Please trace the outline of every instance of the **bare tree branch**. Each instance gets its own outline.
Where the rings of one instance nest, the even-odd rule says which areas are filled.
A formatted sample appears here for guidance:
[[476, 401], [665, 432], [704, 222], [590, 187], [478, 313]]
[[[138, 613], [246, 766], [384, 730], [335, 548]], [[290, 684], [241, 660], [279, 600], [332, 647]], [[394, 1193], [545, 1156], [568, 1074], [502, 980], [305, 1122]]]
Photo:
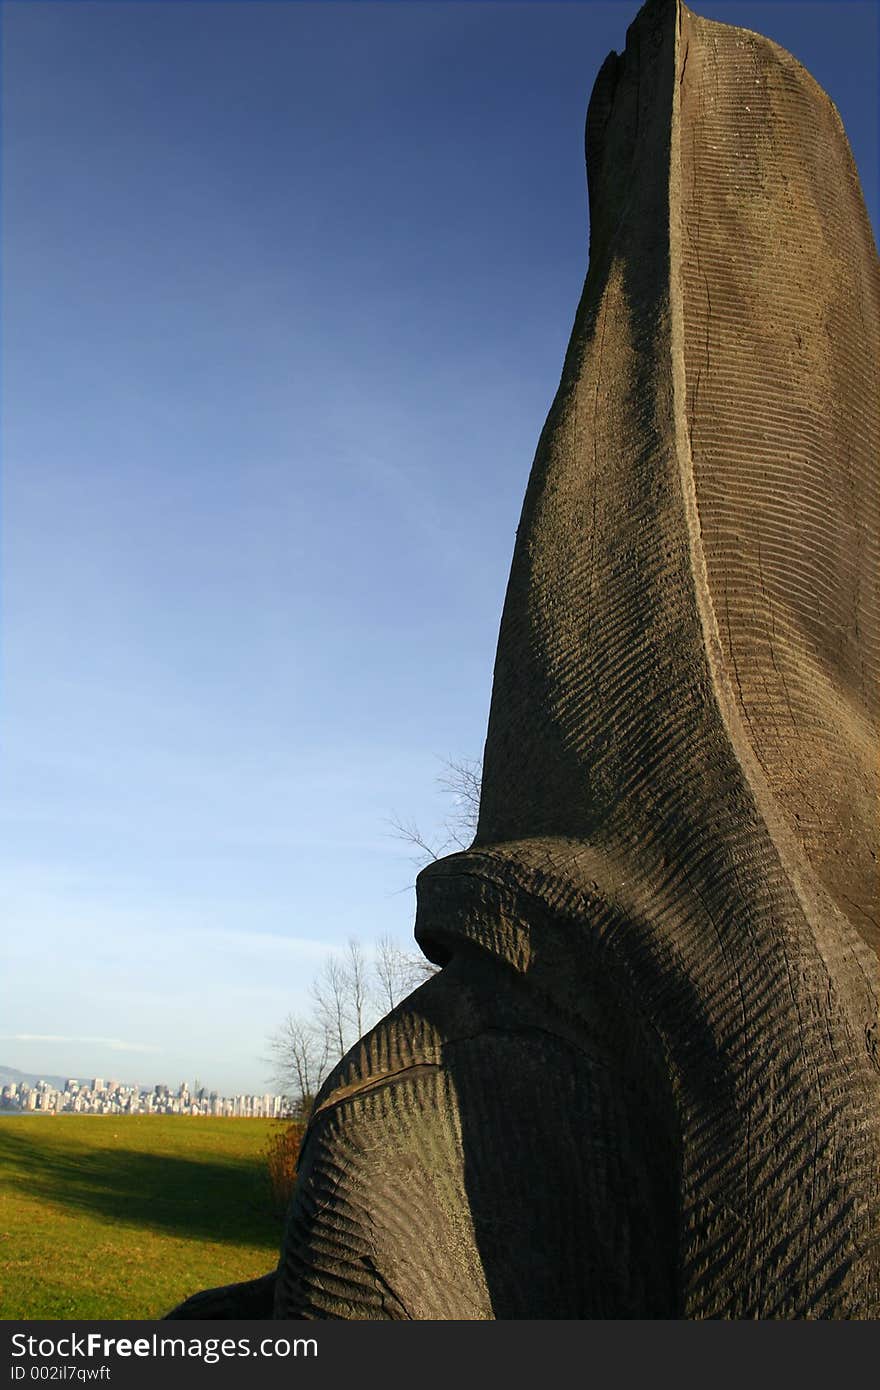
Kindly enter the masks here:
[[406, 822], [392, 815], [386, 822], [391, 828], [391, 834], [396, 838], [415, 847], [419, 852], [412, 858], [412, 862], [421, 868], [425, 863], [439, 859], [444, 851], [446, 845], [432, 846], [422, 834], [415, 822]]
[[342, 1058], [348, 1049], [349, 1043], [347, 1024], [347, 985], [345, 968], [337, 955], [327, 957], [319, 973], [312, 982], [310, 991], [315, 1007], [315, 1020], [318, 1027], [327, 1037], [337, 1060]]
[[460, 759], [446, 758], [445, 769], [437, 779], [440, 787], [454, 798], [454, 810], [446, 823], [454, 842], [464, 848], [471, 843], [476, 832], [479, 817], [482, 777], [482, 760], [464, 758]]
[[422, 955], [404, 951], [388, 934], [378, 938], [374, 963], [375, 994], [378, 1007], [382, 1013], [388, 1012], [436, 970]]
[[393, 815], [388, 821], [394, 837], [414, 847], [418, 852], [411, 860], [420, 868], [450, 851], [466, 849], [472, 842], [478, 825], [482, 775], [482, 760], [465, 758], [458, 759], [446, 758], [442, 760], [443, 769], [436, 779], [440, 789], [453, 798], [454, 807], [443, 823], [443, 837], [434, 843], [424, 836], [415, 821], [405, 821]]
[[366, 1029], [365, 1014], [369, 999], [368, 968], [363, 949], [357, 939], [352, 937], [348, 940], [343, 968], [345, 989], [349, 1018], [354, 1028], [356, 1040], [362, 1037]]
[[273, 1080], [280, 1084], [300, 1115], [307, 1113], [316, 1093], [332, 1067], [373, 1024], [434, 973], [436, 968], [417, 952], [407, 952], [388, 934], [378, 939], [372, 958], [355, 937], [349, 940], [344, 953], [329, 955], [309, 988], [314, 1007], [311, 1017], [289, 1014], [268, 1040]]
[[308, 1109], [328, 1069], [329, 1050], [326, 1036], [309, 1021], [297, 1015], [289, 1014], [269, 1040], [270, 1059], [273, 1068], [271, 1080], [280, 1085], [285, 1094], [291, 1097], [300, 1113]]

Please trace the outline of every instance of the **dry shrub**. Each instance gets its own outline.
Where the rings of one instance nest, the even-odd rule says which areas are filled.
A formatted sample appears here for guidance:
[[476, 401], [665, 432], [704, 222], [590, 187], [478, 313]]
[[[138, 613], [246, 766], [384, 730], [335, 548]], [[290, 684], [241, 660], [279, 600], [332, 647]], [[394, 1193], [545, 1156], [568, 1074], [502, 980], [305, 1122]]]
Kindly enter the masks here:
[[266, 1160], [270, 1184], [273, 1207], [278, 1215], [284, 1214], [290, 1201], [295, 1184], [297, 1160], [301, 1143], [306, 1127], [303, 1122], [294, 1122], [270, 1139], [266, 1151]]

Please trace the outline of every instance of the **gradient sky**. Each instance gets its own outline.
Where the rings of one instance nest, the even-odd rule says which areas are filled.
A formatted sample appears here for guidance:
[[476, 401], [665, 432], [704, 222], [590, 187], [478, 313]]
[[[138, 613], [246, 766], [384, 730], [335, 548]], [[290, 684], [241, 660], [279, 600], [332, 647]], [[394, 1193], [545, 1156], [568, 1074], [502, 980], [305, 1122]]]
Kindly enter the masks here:
[[[587, 261], [583, 123], [592, 82], [607, 51], [621, 48], [636, 3], [448, 3], [3, 0], [3, 592], [0, 1063], [30, 1070], [170, 1083], [197, 1076], [218, 1090], [264, 1089], [266, 1036], [305, 994], [328, 949], [388, 931], [406, 944], [414, 917], [409, 850], [389, 835], [388, 817], [413, 818], [431, 835], [449, 808], [435, 785], [442, 756], [479, 756], [484, 738], [497, 628], [522, 496], [540, 428], [554, 393]], [[798, 56], [836, 101], [849, 133], [875, 229], [878, 209], [878, 6], [874, 3], [704, 3], [698, 13], [765, 32]]]

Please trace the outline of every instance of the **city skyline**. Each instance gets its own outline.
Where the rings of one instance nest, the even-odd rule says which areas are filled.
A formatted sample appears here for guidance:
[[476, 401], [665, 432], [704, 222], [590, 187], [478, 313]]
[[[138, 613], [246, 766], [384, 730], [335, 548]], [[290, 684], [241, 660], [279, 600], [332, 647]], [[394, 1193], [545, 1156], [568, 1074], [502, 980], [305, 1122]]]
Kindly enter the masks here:
[[[558, 377], [587, 262], [588, 228], [582, 142], [587, 99], [604, 55], [623, 46], [635, 3], [307, 4], [91, 4], [12, 0], [3, 6], [3, 360], [4, 610], [0, 902], [6, 927], [0, 1058], [23, 1071], [108, 1076], [134, 1065], [170, 1076], [209, 1075], [224, 1093], [264, 1090], [268, 1036], [289, 1012], [309, 1009], [309, 986], [330, 952], [389, 933], [406, 946], [413, 921], [411, 849], [391, 834], [391, 818], [413, 820], [436, 841], [449, 807], [435, 784], [444, 757], [480, 757], [500, 614], [525, 481]], [[791, 51], [835, 99], [848, 132], [877, 229], [877, 5], [866, 0], [712, 3], [696, 12], [759, 30]]]
[[82, 1082], [72, 1076], [57, 1085], [42, 1079], [33, 1084], [10, 1082], [0, 1085], [0, 1114], [49, 1114], [132, 1115], [169, 1114], [192, 1117], [283, 1119], [290, 1116], [290, 1097], [276, 1092], [248, 1093], [226, 1096], [214, 1090], [196, 1086], [191, 1090], [185, 1081], [175, 1088], [161, 1083], [146, 1087], [96, 1077]]

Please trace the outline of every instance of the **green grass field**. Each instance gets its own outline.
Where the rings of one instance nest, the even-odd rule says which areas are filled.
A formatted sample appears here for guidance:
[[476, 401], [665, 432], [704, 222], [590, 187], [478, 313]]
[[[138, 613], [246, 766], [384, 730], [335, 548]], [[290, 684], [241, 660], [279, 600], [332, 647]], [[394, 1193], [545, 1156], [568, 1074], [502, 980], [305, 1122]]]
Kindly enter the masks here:
[[286, 1127], [284, 1121], [164, 1116], [27, 1116], [0, 1117], [0, 1319], [155, 1319], [199, 1288], [260, 1276], [275, 1266], [282, 1223], [273, 1213], [264, 1155], [268, 1141]]

